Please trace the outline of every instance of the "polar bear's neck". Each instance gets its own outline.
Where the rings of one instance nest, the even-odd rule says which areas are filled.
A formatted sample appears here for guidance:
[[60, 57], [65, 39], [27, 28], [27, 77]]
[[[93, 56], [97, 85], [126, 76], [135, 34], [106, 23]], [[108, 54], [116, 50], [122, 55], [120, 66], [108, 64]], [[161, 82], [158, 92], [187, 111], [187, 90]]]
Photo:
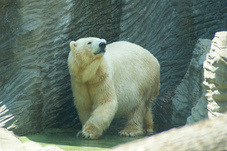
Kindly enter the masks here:
[[76, 69], [74, 75], [76, 76], [77, 80], [83, 83], [85, 83], [92, 79], [95, 79], [96, 74], [99, 69], [101, 66], [101, 65], [104, 61], [104, 57], [100, 56], [95, 56], [97, 57], [92, 57], [88, 58], [78, 59], [78, 57], [76, 57], [75, 66]]

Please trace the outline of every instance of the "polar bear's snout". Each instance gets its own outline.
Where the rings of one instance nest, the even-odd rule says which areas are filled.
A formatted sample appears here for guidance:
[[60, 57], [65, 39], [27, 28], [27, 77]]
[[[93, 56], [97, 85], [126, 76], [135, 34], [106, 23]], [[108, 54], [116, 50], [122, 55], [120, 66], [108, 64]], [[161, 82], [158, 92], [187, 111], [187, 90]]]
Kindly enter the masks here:
[[105, 42], [101, 42], [99, 45], [99, 46], [101, 49], [105, 49], [106, 45], [106, 43]]
[[100, 42], [98, 45], [99, 49], [93, 54], [97, 55], [95, 54], [100, 54], [105, 52], [106, 44], [106, 42]]
[[106, 47], [106, 43], [105, 42], [101, 42], [100, 44], [99, 42], [99, 46], [101, 50], [101, 52], [104, 52]]

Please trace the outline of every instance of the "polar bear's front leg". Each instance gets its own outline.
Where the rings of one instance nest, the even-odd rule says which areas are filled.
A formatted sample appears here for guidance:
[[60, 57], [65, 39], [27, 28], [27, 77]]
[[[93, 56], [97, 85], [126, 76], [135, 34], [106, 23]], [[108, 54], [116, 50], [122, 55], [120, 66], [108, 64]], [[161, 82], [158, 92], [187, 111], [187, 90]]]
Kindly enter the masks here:
[[85, 138], [88, 139], [96, 139], [100, 136], [102, 135], [103, 131], [107, 129], [112, 121], [115, 115], [117, 108], [117, 100], [112, 100], [107, 102], [106, 102], [98, 106], [93, 112], [91, 116], [85, 124], [82, 129], [81, 135]]

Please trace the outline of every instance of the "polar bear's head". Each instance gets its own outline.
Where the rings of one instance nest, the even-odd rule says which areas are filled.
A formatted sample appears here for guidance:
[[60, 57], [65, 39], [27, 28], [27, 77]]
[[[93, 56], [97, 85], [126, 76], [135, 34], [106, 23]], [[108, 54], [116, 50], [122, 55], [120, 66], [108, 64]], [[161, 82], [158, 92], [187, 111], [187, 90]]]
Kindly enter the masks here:
[[71, 41], [70, 43], [70, 47], [74, 54], [82, 54], [86, 53], [84, 54], [95, 55], [103, 55], [103, 54], [105, 51], [106, 45], [106, 41], [105, 39], [101, 39], [92, 37], [87, 37], [89, 38], [83, 38], [79, 39], [76, 41]]
[[68, 57], [68, 65], [70, 70], [70, 74], [74, 76], [76, 75], [76, 80], [80, 81], [85, 82], [92, 78], [96, 73], [96, 72], [100, 65], [103, 61], [103, 57], [106, 47], [106, 40], [97, 38], [90, 37], [88, 38], [83, 38], [79, 39], [76, 41], [72, 41], [70, 42], [70, 46], [71, 50]]

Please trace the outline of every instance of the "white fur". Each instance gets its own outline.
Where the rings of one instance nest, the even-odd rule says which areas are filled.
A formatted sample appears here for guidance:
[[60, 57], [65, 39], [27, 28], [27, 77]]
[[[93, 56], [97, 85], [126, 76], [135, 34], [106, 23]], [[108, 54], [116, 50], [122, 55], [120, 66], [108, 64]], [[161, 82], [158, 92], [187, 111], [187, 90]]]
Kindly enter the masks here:
[[[83, 38], [70, 43], [71, 51], [68, 58], [68, 64], [71, 77], [71, 82], [74, 99], [74, 103], [77, 109], [83, 128], [79, 135], [89, 139], [97, 139], [109, 126], [113, 118], [124, 116], [128, 117], [126, 128], [120, 132], [120, 135], [129, 136], [134, 136], [143, 134], [143, 129], [150, 132], [153, 125], [151, 113], [151, 101], [154, 100], [158, 93], [160, 84], [160, 67], [157, 59], [149, 52], [143, 48], [135, 44], [123, 41], [116, 42], [107, 45], [105, 54], [94, 55], [95, 52], [100, 50], [98, 44], [101, 42], [105, 42], [105, 40], [96, 38]], [[93, 45], [87, 43], [91, 41]]]

